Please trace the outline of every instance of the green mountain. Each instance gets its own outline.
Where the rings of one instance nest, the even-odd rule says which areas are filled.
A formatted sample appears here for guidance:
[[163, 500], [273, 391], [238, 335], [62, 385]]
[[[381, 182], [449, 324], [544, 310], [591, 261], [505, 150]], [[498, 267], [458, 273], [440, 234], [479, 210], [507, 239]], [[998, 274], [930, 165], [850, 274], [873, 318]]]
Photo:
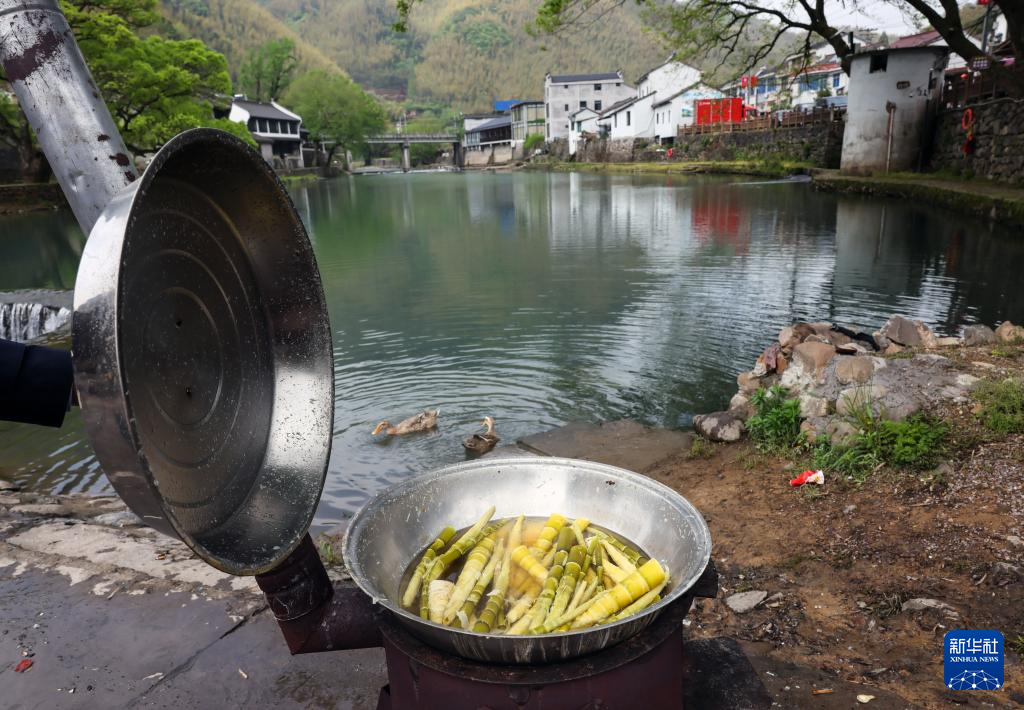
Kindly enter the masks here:
[[558, 36], [533, 37], [525, 30], [537, 9], [536, 0], [424, 0], [414, 6], [408, 33], [395, 33], [390, 27], [397, 17], [394, 0], [256, 0], [281, 22], [336, 63], [366, 88], [397, 98], [406, 97], [423, 102], [438, 102], [464, 111], [488, 109], [495, 99], [542, 98], [544, 75], [549, 71], [562, 73], [624, 70], [628, 81], [634, 81], [640, 74], [664, 60], [666, 53], [654, 36], [642, 29], [639, 13], [631, 3]]
[[160, 0], [159, 8], [164, 21], [155, 30], [163, 36], [179, 39], [192, 38], [200, 39], [208, 46], [226, 56], [233, 77], [237, 78], [237, 73], [248, 52], [270, 40], [289, 38], [295, 41], [300, 66], [308, 70], [317, 69], [334, 72], [342, 71], [334, 61], [253, 0]]

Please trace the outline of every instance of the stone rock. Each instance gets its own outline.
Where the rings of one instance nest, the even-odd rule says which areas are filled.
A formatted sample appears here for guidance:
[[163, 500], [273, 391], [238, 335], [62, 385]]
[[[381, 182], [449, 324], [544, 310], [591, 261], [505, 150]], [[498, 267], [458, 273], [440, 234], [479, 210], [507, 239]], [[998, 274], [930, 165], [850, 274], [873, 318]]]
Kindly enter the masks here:
[[970, 389], [977, 383], [980, 381], [980, 378], [966, 373], [961, 373], [956, 376], [956, 384], [960, 387]]
[[781, 375], [785, 372], [789, 364], [788, 360], [784, 354], [780, 353], [776, 359], [776, 372]]
[[995, 332], [989, 327], [985, 325], [972, 325], [964, 328], [963, 340], [965, 345], [972, 346], [991, 344], [997, 342], [998, 339]]
[[793, 347], [793, 363], [802, 363], [806, 370], [817, 375], [836, 355], [835, 347], [826, 343], [810, 341], [806, 341]]
[[893, 315], [881, 328], [880, 333], [891, 341], [900, 345], [907, 347], [920, 347], [924, 344], [914, 321], [903, 316], [897, 315]]
[[780, 384], [792, 392], [804, 390], [809, 388], [814, 384], [815, 378], [814, 370], [805, 367], [802, 360], [794, 359], [790, 364], [780, 378]]
[[10, 510], [12, 512], [35, 517], [68, 517], [73, 513], [67, 506], [60, 504], [26, 504], [13, 506]]
[[801, 432], [810, 443], [814, 443], [819, 438], [825, 434], [829, 420], [819, 417], [802, 420], [800, 427]]
[[730, 412], [717, 412], [694, 416], [693, 423], [695, 430], [705, 438], [715, 442], [731, 442], [739, 440], [745, 430], [744, 422], [734, 413]]
[[1002, 586], [1009, 583], [1015, 583], [1024, 580], [1024, 570], [1019, 566], [1003, 561], [997, 561], [991, 566], [992, 583]]
[[885, 348], [884, 353], [888, 355], [896, 354], [904, 351], [905, 347], [898, 344], [894, 342], [890, 342], [888, 346]]
[[794, 329], [788, 325], [780, 330], [777, 340], [780, 346], [784, 349], [789, 349], [795, 343], [791, 343], [794, 336]]
[[128, 511], [116, 511], [118, 512], [105, 513], [92, 518], [92, 522], [113, 527], [130, 527], [139, 526], [143, 524], [142, 520], [132, 512]]
[[751, 372], [742, 372], [737, 377], [737, 383], [740, 389], [740, 392], [746, 394], [751, 394], [757, 391], [760, 387], [759, 378]]
[[888, 347], [891, 343], [891, 341], [879, 331], [875, 331], [872, 335], [880, 351], [884, 352]]
[[921, 347], [931, 349], [937, 347], [938, 341], [935, 335], [923, 322], [909, 319], [903, 316], [895, 315], [884, 324], [880, 332], [884, 336], [893, 342], [906, 347], [921, 348]]
[[845, 384], [863, 383], [868, 381], [874, 373], [875, 368], [872, 359], [865, 357], [844, 357], [839, 360], [836, 366], [836, 376], [840, 383]]
[[741, 421], [745, 421], [755, 414], [755, 409], [751, 403], [748, 396], [742, 393], [738, 393], [731, 398], [729, 405], [728, 412], [738, 417]]
[[959, 616], [955, 608], [948, 604], [939, 600], [926, 598], [914, 598], [903, 603], [901, 608], [903, 612], [912, 611], [920, 611], [933, 610], [940, 611], [947, 615], [954, 618]]
[[915, 398], [902, 395], [897, 395], [894, 402], [884, 402], [884, 406], [876, 413], [892, 421], [902, 421], [922, 410], [922, 403]]
[[828, 400], [805, 392], [800, 394], [799, 400], [800, 402], [800, 416], [806, 418], [825, 417], [828, 413]]
[[995, 334], [1001, 343], [1017, 343], [1024, 342], [1024, 326], [1018, 326], [1009, 321], [1005, 321], [995, 330]]
[[766, 599], [767, 595], [766, 591], [757, 590], [733, 594], [725, 599], [726, 605], [736, 613], [741, 614], [749, 612]]
[[19, 497], [15, 495], [0, 495], [0, 505], [7, 506], [11, 506], [18, 505], [21, 501]]
[[1006, 535], [1005, 538], [1009, 543], [1015, 547], [1024, 547], [1024, 539], [1018, 536], [1014, 535]]
[[815, 342], [833, 345], [829, 337], [815, 333], [815, 334], [808, 336], [804, 341], [805, 343], [810, 342]]
[[942, 348], [959, 346], [961, 342], [959, 338], [955, 337], [937, 337], [936, 342], [937, 346]]
[[758, 358], [757, 363], [756, 361], [755, 366], [751, 372], [752, 375], [759, 378], [764, 376], [768, 373], [768, 369], [766, 364], [762, 358]]
[[16, 492], [21, 490], [20, 486], [12, 482], [0, 479], [0, 491], [11, 492]]
[[780, 345], [784, 351], [791, 352], [794, 347], [802, 342], [809, 336], [815, 334], [815, 331], [810, 324], [799, 322], [792, 326], [784, 328], [780, 331], [779, 338]]
[[836, 345], [837, 353], [852, 355], [873, 353], [875, 351], [860, 342], [850, 340], [850, 342]]
[[826, 428], [826, 433], [830, 442], [834, 445], [839, 446], [845, 446], [850, 445], [858, 433], [858, 429], [850, 422], [840, 419], [832, 419], [828, 424]]
[[870, 407], [875, 414], [879, 413], [879, 403], [884, 398], [888, 391], [883, 385], [861, 385], [842, 390], [837, 400], [836, 410], [840, 415], [847, 416], [862, 410], [866, 407]]

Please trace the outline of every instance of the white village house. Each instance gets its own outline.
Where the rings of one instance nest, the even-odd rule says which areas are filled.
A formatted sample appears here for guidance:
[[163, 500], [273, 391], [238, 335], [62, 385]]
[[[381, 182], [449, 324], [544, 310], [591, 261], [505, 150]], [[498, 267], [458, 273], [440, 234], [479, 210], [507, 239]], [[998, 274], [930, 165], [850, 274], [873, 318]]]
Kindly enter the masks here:
[[232, 121], [245, 124], [259, 145], [260, 152], [264, 159], [276, 167], [291, 168], [303, 168], [301, 128], [301, 117], [273, 101], [269, 103], [250, 101], [241, 96], [234, 96], [228, 118]]
[[621, 101], [602, 112], [597, 120], [602, 132], [610, 138], [642, 138], [663, 143], [673, 142], [679, 125], [690, 125], [693, 121], [694, 111], [693, 107], [695, 100], [722, 96], [717, 90], [701, 83], [701, 72], [695, 68], [669, 57], [667, 61], [639, 78], [636, 95], [629, 99]]
[[545, 113], [545, 138], [549, 141], [559, 138], [568, 138], [570, 130], [570, 115], [583, 108], [591, 108], [598, 112], [619, 101], [635, 96], [635, 89], [625, 84], [621, 70], [614, 72], [566, 75], [546, 74], [544, 95]]
[[573, 156], [576, 152], [580, 141], [584, 133], [597, 135], [599, 132], [599, 127], [597, 121], [599, 114], [593, 109], [588, 107], [579, 110], [570, 115], [571, 128], [568, 138], [569, 154]]

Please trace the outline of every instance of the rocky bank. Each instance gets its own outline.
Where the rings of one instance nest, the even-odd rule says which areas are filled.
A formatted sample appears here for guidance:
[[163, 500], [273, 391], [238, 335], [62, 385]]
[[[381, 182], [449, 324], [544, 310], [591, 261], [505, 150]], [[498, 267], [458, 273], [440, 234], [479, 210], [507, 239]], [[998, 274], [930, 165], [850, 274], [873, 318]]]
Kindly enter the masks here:
[[[858, 414], [900, 421], [918, 412], [927, 411], [944, 402], [967, 403], [971, 390], [981, 379], [967, 372], [941, 352], [961, 346], [1010, 344], [1024, 342], [1024, 327], [1005, 321], [995, 330], [983, 325], [968, 325], [958, 337], [937, 335], [922, 322], [895, 314], [877, 331], [871, 334], [855, 331], [830, 323], [797, 323], [780, 331], [777, 338], [760, 354], [752, 370], [738, 374], [738, 390], [725, 410], [694, 417], [694, 429], [709, 441], [735, 442], [744, 434], [746, 421], [755, 413], [751, 399], [756, 391], [778, 385], [785, 388], [789, 397], [799, 398], [803, 432], [810, 442], [825, 436], [834, 444], [842, 444], [856, 434]], [[971, 363], [983, 370], [993, 367], [987, 362]]]

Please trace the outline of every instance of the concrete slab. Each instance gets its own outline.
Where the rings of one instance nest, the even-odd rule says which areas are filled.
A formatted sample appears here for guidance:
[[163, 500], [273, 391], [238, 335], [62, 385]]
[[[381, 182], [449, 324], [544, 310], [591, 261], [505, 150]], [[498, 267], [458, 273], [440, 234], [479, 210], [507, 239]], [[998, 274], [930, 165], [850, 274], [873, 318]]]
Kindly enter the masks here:
[[[0, 639], [0, 697], [8, 710], [122, 706], [241, 624], [245, 618], [234, 614], [228, 602], [195, 597], [189, 592], [139, 595], [120, 594], [110, 598], [92, 593], [90, 584], [70, 585], [67, 578], [58, 573], [29, 568], [16, 575], [9, 565], [0, 576], [0, 618], [4, 619]], [[13, 669], [28, 653], [33, 665], [29, 670], [16, 674]]]
[[290, 656], [274, 620], [268, 612], [263, 612], [192, 659], [188, 667], [154, 685], [133, 703], [135, 707], [158, 708], [328, 708], [360, 710], [376, 707], [380, 688], [387, 682], [383, 648]]
[[689, 450], [695, 435], [691, 432], [651, 428], [631, 420], [621, 420], [602, 424], [571, 424], [548, 431], [522, 438], [517, 443], [522, 449], [543, 455], [585, 459], [642, 472], [668, 457]]

